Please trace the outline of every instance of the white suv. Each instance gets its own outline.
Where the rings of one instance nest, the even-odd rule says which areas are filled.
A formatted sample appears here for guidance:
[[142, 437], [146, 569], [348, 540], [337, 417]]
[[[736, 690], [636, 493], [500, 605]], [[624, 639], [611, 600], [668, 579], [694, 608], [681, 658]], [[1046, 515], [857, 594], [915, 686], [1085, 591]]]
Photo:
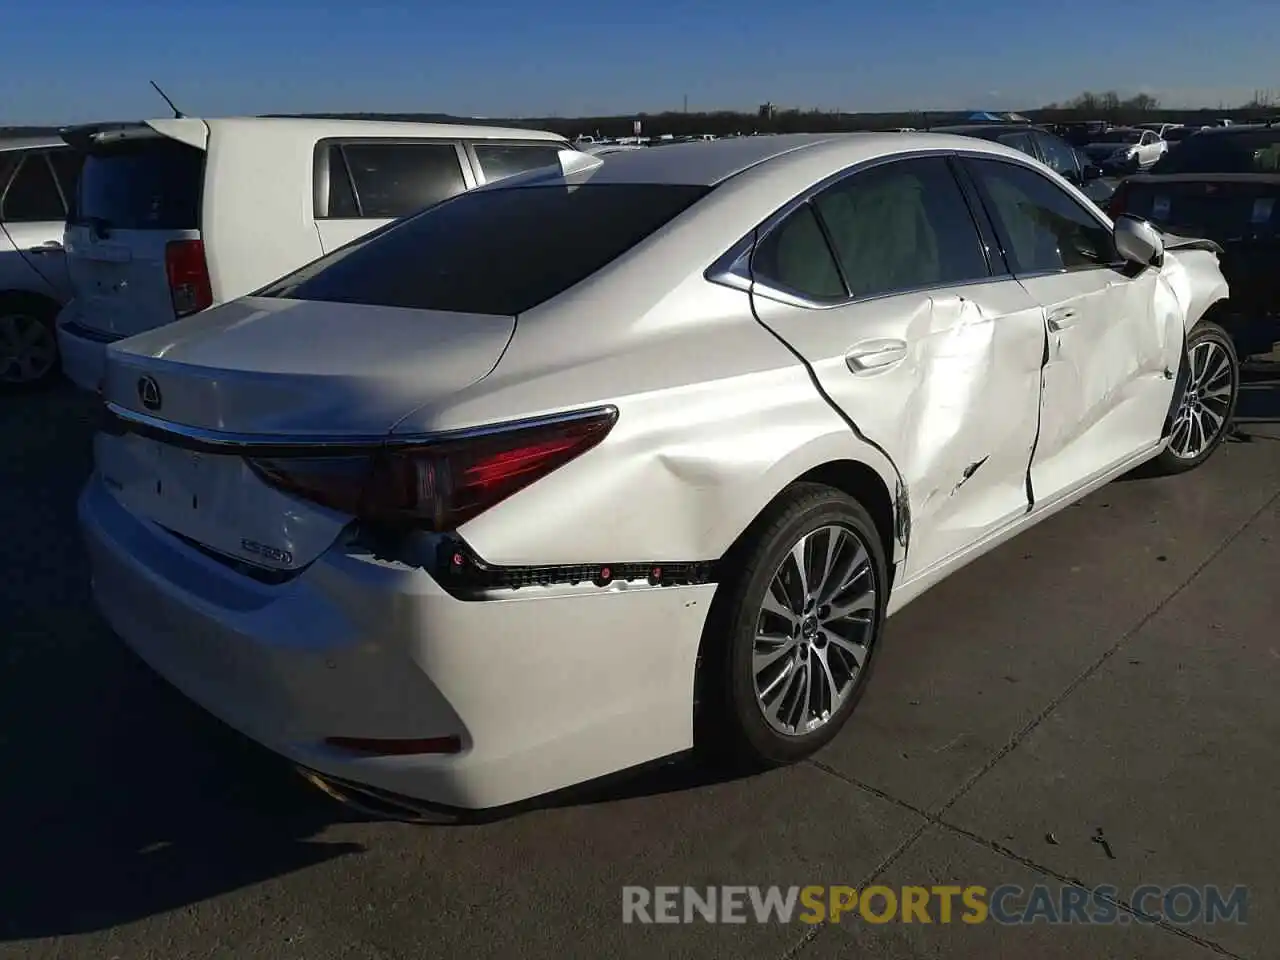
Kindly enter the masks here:
[[67, 200], [78, 176], [80, 156], [56, 136], [0, 139], [0, 388], [32, 388], [55, 379], [58, 361], [53, 319], [71, 294], [62, 245]]
[[542, 131], [445, 124], [291, 118], [179, 119], [67, 129], [62, 136], [87, 154], [65, 233], [66, 258], [75, 298], [58, 316], [58, 339], [67, 376], [81, 388], [94, 391], [100, 384], [107, 344], [155, 328], [248, 293], [392, 221], [484, 183], [557, 162], [560, 151], [574, 149], [564, 138]]

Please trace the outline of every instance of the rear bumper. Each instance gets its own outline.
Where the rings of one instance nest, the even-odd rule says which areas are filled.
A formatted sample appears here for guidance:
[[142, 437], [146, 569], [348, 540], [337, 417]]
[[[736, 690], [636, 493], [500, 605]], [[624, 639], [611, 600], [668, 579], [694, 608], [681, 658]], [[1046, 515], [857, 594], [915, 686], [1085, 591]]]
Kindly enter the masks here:
[[[461, 601], [449, 596], [425, 571], [332, 549], [294, 580], [282, 585], [263, 585], [230, 570], [125, 510], [96, 476], [81, 495], [79, 513], [90, 556], [95, 600], [107, 621], [124, 642], [176, 687], [225, 722], [303, 767], [343, 781], [422, 801], [470, 810], [508, 805], [680, 752], [692, 746], [693, 681], [698, 643], [715, 586], [603, 588], [565, 596], [540, 587], [501, 600]], [[325, 745], [325, 737], [424, 738], [460, 735], [464, 749], [454, 755], [360, 756]]]
[[57, 337], [64, 375], [80, 389], [93, 392], [98, 390], [105, 372], [106, 352], [109, 344], [121, 338], [113, 335], [100, 333], [80, 324], [80, 311], [74, 300], [62, 310], [57, 319]]

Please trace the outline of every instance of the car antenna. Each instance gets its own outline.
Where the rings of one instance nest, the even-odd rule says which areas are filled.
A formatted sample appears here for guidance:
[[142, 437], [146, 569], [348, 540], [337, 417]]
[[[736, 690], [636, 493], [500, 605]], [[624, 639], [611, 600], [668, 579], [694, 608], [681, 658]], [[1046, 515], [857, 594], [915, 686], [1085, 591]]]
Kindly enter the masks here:
[[184, 119], [185, 115], [180, 111], [169, 97], [159, 86], [154, 80], [148, 82], [164, 100], [173, 111], [175, 119]]

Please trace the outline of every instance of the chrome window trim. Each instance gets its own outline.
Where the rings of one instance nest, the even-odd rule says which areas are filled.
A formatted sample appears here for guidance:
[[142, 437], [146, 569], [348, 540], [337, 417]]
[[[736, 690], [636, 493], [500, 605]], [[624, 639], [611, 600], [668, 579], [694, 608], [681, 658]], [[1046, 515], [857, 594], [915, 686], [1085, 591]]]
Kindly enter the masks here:
[[330, 450], [335, 451], [428, 445], [475, 439], [521, 429], [556, 425], [608, 414], [616, 420], [619, 414], [617, 407], [610, 403], [554, 414], [471, 427], [415, 434], [271, 435], [230, 432], [180, 424], [127, 408], [110, 401], [104, 401], [106, 416], [119, 422], [124, 433], [141, 433], [163, 442], [217, 454], [235, 455], [240, 454], [309, 457], [319, 456]]
[[[733, 245], [704, 272], [705, 280], [787, 305], [818, 311], [842, 308], [857, 303], [870, 302], [896, 296], [967, 287], [1013, 279], [1015, 273], [997, 273], [991, 264], [989, 276], [969, 280], [926, 285], [861, 296], [847, 296], [830, 300], [818, 299], [803, 293], [752, 279], [749, 264], [750, 258], [757, 242], [764, 239], [788, 217], [823, 191], [847, 178], [892, 163], [916, 159], [965, 157], [992, 158], [1034, 170], [1035, 158], [1019, 154], [1032, 162], [976, 150], [950, 148], [913, 150], [861, 161], [823, 179], [786, 203]], [[981, 228], [975, 223], [974, 228], [980, 248], [984, 245]], [[957, 188], [963, 194], [963, 186], [957, 182]]]

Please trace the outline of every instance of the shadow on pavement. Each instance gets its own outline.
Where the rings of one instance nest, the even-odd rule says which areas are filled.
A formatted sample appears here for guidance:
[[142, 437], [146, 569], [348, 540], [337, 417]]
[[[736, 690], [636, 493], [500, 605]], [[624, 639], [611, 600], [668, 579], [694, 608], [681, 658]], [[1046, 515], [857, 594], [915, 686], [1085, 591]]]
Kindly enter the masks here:
[[[127, 650], [95, 614], [90, 601], [89, 574], [76, 522], [75, 500], [91, 469], [92, 399], [62, 387], [36, 396], [5, 397], [0, 411], [0, 609], [6, 626], [0, 636], [0, 822], [7, 826], [0, 871], [0, 942], [66, 935], [107, 929], [362, 851], [362, 845], [318, 839], [329, 825], [368, 819], [337, 804], [299, 777], [286, 762], [254, 744], [192, 704]], [[522, 804], [487, 819], [501, 819], [532, 809], [588, 804], [694, 789], [730, 776], [677, 760]]]
[[6, 827], [0, 876], [0, 942], [100, 930], [187, 904], [360, 850], [358, 846], [309, 840], [345, 813], [299, 779], [286, 765], [191, 705], [132, 656], [99, 621], [90, 606], [87, 569], [75, 520], [75, 499], [92, 465], [88, 401], [66, 388], [34, 396], [5, 397], [0, 407], [0, 606], [5, 624], [0, 645], [0, 820]]

